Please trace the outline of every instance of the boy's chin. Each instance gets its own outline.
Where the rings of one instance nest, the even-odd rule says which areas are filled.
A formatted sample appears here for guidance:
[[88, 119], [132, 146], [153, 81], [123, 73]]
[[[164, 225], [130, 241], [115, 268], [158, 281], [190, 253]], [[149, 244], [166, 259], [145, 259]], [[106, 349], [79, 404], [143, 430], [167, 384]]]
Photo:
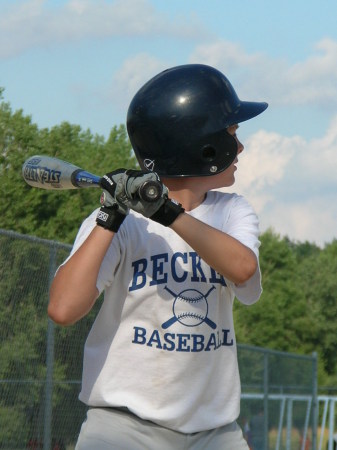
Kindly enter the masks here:
[[234, 174], [231, 180], [226, 180], [226, 183], [222, 186], [225, 187], [230, 187], [234, 185], [235, 183], [235, 177]]

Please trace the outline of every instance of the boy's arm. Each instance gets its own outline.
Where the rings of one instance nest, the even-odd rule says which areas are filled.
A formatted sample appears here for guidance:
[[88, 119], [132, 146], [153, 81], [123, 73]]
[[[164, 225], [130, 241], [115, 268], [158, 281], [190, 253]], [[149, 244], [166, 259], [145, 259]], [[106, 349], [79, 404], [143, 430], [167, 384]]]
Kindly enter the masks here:
[[[73, 254], [59, 269], [51, 285], [50, 292], [50, 299], [48, 309], [48, 315], [52, 320], [61, 325], [69, 325], [75, 323], [87, 314], [93, 306], [99, 294], [99, 292], [96, 285], [101, 265], [114, 236], [117, 232], [128, 214], [129, 210], [127, 206], [118, 204], [104, 188], [101, 198], [101, 205], [95, 220], [97, 224], [78, 249]], [[104, 186], [106, 181], [100, 183]]]
[[50, 292], [50, 299], [48, 309], [48, 316], [55, 322], [61, 325], [70, 325], [76, 322], [86, 315], [92, 308], [99, 294], [96, 283], [101, 264], [114, 236], [113, 232], [96, 225], [88, 237], [74, 254], [69, 259], [66, 263], [59, 268], [51, 285]]
[[227, 279], [238, 285], [242, 284], [252, 277], [258, 268], [257, 258], [253, 251], [236, 239], [225, 233], [212, 227], [185, 213], [178, 216], [170, 226], [175, 232], [191, 246], [206, 263]]

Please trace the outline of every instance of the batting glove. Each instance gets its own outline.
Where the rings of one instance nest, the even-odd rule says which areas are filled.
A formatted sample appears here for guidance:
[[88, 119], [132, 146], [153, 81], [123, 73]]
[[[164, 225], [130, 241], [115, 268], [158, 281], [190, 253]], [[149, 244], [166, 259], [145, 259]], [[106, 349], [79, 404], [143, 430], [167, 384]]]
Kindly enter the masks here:
[[102, 206], [99, 211], [96, 218], [96, 223], [100, 226], [116, 233], [119, 229], [124, 220], [129, 212], [129, 208], [125, 205], [118, 203], [114, 197], [117, 183], [120, 183], [125, 172], [125, 169], [119, 169], [115, 175], [115, 179], [110, 178], [108, 175], [104, 176], [101, 180], [100, 183], [103, 188], [103, 190], [100, 201]]
[[[119, 204], [123, 204], [129, 208], [165, 226], [171, 225], [178, 215], [185, 211], [184, 210], [181, 205], [176, 203], [168, 198], [168, 189], [160, 180], [157, 174], [153, 172], [148, 172], [136, 170], [127, 170], [124, 175], [123, 179], [123, 183], [117, 184], [116, 189], [116, 199]], [[157, 199], [150, 199], [142, 194], [144, 187], [152, 184], [155, 186], [159, 187]]]

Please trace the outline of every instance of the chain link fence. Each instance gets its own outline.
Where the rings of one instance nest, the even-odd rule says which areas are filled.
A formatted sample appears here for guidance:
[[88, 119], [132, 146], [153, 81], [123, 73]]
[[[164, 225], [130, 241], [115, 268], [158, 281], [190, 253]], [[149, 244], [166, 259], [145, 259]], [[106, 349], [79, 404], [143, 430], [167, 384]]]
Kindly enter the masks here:
[[242, 386], [242, 394], [240, 423], [243, 429], [247, 431], [247, 438], [253, 449], [273, 449], [277, 450], [286, 449], [306, 450], [310, 448], [316, 449], [317, 431], [317, 355], [305, 356], [248, 346], [240, 344], [238, 348], [238, 354]]
[[[100, 300], [89, 315], [71, 327], [58, 327], [46, 317], [49, 286], [56, 269], [69, 253], [71, 246], [23, 235], [0, 229], [0, 449], [15, 449], [72, 450], [87, 408], [78, 400], [82, 368], [82, 357], [84, 342], [99, 307]], [[260, 449], [299, 449], [316, 448], [317, 410], [317, 359], [316, 355], [301, 356], [243, 345], [238, 345], [238, 353], [242, 386], [242, 397], [240, 423], [248, 440], [260, 441]], [[310, 447], [305, 446], [308, 439]]]

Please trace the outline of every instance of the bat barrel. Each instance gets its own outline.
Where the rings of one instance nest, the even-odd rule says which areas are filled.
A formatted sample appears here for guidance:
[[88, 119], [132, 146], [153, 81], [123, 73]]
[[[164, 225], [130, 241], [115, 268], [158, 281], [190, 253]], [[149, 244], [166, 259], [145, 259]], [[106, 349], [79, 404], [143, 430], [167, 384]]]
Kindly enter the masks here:
[[22, 166], [22, 175], [27, 184], [33, 187], [50, 190], [65, 190], [82, 188], [87, 187], [98, 187], [99, 183], [100, 177], [85, 171], [77, 166], [65, 161], [53, 157], [36, 155], [27, 159]]

